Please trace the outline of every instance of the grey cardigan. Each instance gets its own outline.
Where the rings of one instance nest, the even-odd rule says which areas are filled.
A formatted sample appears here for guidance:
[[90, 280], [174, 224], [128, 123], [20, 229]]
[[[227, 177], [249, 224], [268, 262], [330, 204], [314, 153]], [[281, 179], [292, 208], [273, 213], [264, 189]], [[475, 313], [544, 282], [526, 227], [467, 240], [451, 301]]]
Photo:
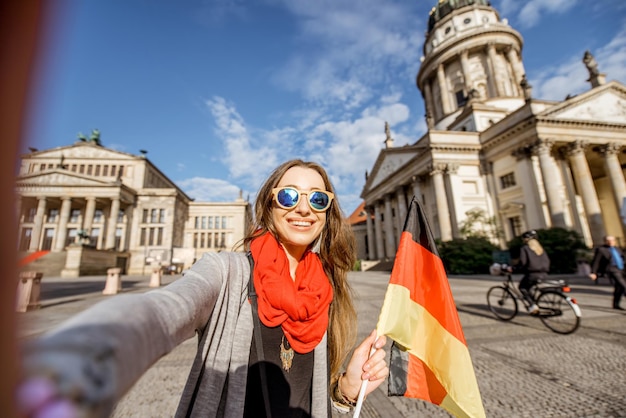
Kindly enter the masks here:
[[[50, 333], [24, 347], [24, 366], [26, 373], [46, 373], [55, 377], [63, 394], [79, 394], [80, 402], [88, 411], [89, 416], [108, 417], [115, 405], [150, 366], [177, 346], [197, 333], [199, 337], [198, 351], [181, 397], [176, 417], [241, 417], [243, 412], [249, 355], [253, 328], [252, 315], [247, 289], [250, 273], [249, 261], [244, 253], [206, 253], [182, 278], [163, 288], [141, 294], [122, 294], [102, 302], [75, 316]], [[325, 337], [315, 349], [312, 402], [312, 417], [329, 417], [327, 345]]]

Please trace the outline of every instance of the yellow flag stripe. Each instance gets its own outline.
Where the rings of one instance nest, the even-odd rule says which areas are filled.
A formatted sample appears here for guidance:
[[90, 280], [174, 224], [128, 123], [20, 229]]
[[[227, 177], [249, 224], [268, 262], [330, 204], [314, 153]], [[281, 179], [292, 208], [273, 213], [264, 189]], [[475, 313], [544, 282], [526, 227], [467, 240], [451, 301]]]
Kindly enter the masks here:
[[471, 360], [467, 346], [452, 335], [422, 306], [411, 300], [409, 290], [402, 285], [390, 284], [387, 290], [377, 329], [379, 335], [387, 335], [395, 341], [406, 348], [408, 352], [423, 361], [437, 378], [448, 394], [441, 406], [459, 417], [484, 417], [485, 415]]

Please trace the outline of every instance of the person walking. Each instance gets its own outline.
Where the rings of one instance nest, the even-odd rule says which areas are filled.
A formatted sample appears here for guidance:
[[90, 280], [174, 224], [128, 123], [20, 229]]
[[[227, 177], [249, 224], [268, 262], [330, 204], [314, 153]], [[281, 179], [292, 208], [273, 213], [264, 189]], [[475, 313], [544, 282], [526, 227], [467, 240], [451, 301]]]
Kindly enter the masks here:
[[626, 293], [626, 281], [624, 277], [624, 255], [621, 249], [615, 245], [616, 241], [614, 236], [608, 235], [604, 237], [604, 245], [596, 248], [591, 265], [591, 272], [589, 276], [593, 281], [597, 280], [598, 276], [605, 275], [610, 279], [614, 286], [613, 301], [612, 308], [619, 310], [626, 310], [620, 306], [621, 297]]
[[536, 305], [531, 293], [531, 289], [535, 286], [540, 279], [544, 278], [549, 271], [550, 267], [550, 259], [538, 240], [538, 236], [536, 230], [531, 230], [523, 233], [522, 238], [524, 244], [521, 249], [519, 261], [516, 266], [516, 270], [521, 271], [523, 276], [519, 284], [519, 289], [528, 303], [528, 311], [531, 315], [535, 315], [539, 313], [539, 307]]
[[187, 271], [182, 278], [163, 288], [139, 295], [118, 295], [79, 314], [23, 350], [25, 379], [17, 392], [23, 416], [108, 417], [114, 406], [142, 374], [158, 359], [195, 334], [199, 337], [197, 353], [182, 394], [175, 417], [331, 417], [332, 411], [347, 412], [354, 407], [363, 381], [368, 381], [366, 395], [376, 389], [388, 376], [384, 336], [377, 336], [375, 330], [352, 351], [356, 336], [356, 317], [347, 276], [356, 259], [354, 237], [344, 218], [326, 171], [316, 163], [290, 160], [276, 168], [259, 190], [255, 205], [254, 225], [242, 242], [247, 252], [207, 253]]

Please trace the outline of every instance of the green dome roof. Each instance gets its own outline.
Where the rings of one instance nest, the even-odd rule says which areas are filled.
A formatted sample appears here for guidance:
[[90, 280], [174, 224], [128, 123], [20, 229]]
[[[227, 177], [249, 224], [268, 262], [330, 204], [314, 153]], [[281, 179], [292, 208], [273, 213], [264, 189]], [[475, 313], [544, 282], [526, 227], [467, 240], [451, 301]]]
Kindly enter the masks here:
[[434, 27], [437, 22], [455, 10], [463, 7], [476, 4], [476, 5], [480, 5], [491, 6], [490, 1], [486, 0], [439, 0], [437, 5], [432, 8], [430, 14], [428, 28], [429, 33]]

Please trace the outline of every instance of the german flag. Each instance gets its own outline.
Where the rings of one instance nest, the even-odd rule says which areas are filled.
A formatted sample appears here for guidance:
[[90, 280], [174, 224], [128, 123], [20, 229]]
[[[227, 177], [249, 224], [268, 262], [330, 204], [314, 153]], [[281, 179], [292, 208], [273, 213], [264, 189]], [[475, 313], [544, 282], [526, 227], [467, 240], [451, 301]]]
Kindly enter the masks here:
[[470, 355], [444, 268], [422, 208], [414, 197], [410, 205], [377, 327], [378, 335], [385, 335], [392, 339], [389, 384], [389, 395], [416, 398], [430, 402], [443, 408], [456, 417], [485, 417], [484, 410]]

